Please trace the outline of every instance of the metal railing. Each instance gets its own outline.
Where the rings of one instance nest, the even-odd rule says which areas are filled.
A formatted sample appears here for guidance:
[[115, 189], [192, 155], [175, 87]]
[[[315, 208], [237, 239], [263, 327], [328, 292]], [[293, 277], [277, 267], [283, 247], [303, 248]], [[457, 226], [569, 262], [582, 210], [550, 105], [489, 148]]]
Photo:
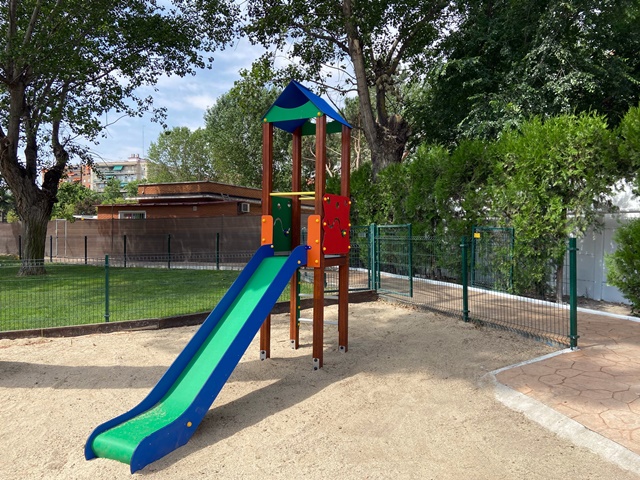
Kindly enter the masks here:
[[[569, 241], [561, 270], [562, 282], [555, 282], [553, 267], [535, 258], [532, 266], [519, 253], [519, 245], [506, 235], [503, 242], [474, 249], [471, 240], [442, 236], [414, 236], [410, 225], [388, 226], [352, 226], [349, 290], [375, 290], [385, 296], [469, 321], [511, 330], [563, 345], [577, 346], [575, 238]], [[0, 261], [0, 331], [18, 330], [166, 317], [211, 311], [251, 257], [252, 252], [223, 253], [217, 250], [213, 253], [195, 254], [126, 255], [108, 256], [104, 258], [52, 259], [44, 264], [48, 274], [43, 276], [19, 277], [20, 262]], [[325, 273], [325, 291], [328, 295], [337, 290], [337, 270], [328, 268]], [[310, 293], [312, 273], [301, 270], [302, 289]], [[559, 283], [567, 294], [558, 303], [554, 289]], [[279, 301], [288, 301], [290, 291], [286, 288]]]
[[[543, 257], [530, 258], [520, 253], [526, 249], [514, 242], [512, 231], [485, 230], [474, 238], [475, 242], [466, 237], [461, 238], [426, 236], [412, 236], [410, 226], [381, 226], [371, 225], [366, 243], [372, 272], [372, 288], [387, 297], [480, 324], [511, 330], [560, 345], [577, 346], [576, 250], [575, 239], [570, 239], [568, 245], [560, 245], [556, 250], [565, 252], [563, 269], [553, 268], [553, 263]], [[565, 282], [559, 282], [567, 296], [556, 295], [555, 274], [562, 274]]]

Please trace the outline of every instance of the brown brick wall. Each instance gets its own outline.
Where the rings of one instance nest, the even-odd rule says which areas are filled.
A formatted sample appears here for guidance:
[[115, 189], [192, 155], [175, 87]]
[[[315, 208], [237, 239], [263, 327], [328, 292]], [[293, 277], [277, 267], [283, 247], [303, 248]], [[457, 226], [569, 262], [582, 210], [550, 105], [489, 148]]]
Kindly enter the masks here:
[[[87, 239], [87, 257], [92, 258], [103, 258], [107, 254], [116, 256], [124, 253], [124, 236], [127, 236], [127, 255], [163, 255], [167, 253], [169, 234], [172, 255], [210, 253], [215, 253], [217, 235], [220, 236], [220, 253], [253, 252], [260, 246], [260, 215], [244, 215], [209, 218], [190, 218], [127, 220], [78, 220], [72, 223], [60, 220], [49, 222], [47, 236], [45, 255], [48, 259], [50, 254], [55, 258], [85, 258], [85, 235]], [[8, 254], [17, 255], [19, 251], [19, 237], [21, 233], [21, 224], [0, 224], [0, 254]]]
[[260, 215], [260, 206], [255, 204], [251, 205], [250, 213], [246, 214], [238, 214], [238, 202], [196, 203], [172, 204], [146, 204], [106, 205], [98, 206], [98, 220], [108, 220], [112, 218], [119, 219], [119, 214], [121, 211], [132, 212], [146, 212], [146, 219], [169, 218], [198, 218], [207, 217], [230, 216]]

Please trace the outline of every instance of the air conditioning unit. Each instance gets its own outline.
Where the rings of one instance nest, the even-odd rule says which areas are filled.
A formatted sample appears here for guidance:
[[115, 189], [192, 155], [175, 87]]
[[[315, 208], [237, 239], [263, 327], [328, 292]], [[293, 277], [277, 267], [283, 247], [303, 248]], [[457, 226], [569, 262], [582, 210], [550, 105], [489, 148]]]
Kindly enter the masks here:
[[240, 212], [243, 213], [249, 213], [250, 211], [250, 204], [245, 202], [241, 202], [240, 205]]

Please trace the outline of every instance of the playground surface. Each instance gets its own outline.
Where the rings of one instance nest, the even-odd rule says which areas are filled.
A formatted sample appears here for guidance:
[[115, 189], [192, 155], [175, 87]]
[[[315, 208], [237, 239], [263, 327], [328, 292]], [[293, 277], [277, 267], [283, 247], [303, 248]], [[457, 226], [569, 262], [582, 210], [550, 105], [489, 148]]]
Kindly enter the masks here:
[[[288, 314], [272, 317], [272, 359], [261, 363], [256, 337], [189, 443], [132, 476], [159, 479], [213, 478], [226, 479], [278, 478], [433, 479], [550, 479], [562, 476], [586, 479], [640, 479], [640, 457], [627, 449], [627, 471], [591, 450], [547, 429], [499, 402], [492, 381], [496, 370], [558, 351], [554, 348], [504, 331], [476, 327], [451, 318], [382, 302], [349, 305], [350, 345], [348, 353], [338, 353], [337, 326], [325, 326], [324, 368], [313, 372], [311, 357], [311, 325], [301, 325], [301, 349], [291, 350], [288, 335]], [[107, 459], [84, 460], [83, 449], [87, 436], [95, 426], [139, 402], [149, 391], [194, 334], [195, 327], [117, 333], [68, 338], [0, 340], [0, 479], [109, 479], [130, 477], [128, 465]], [[580, 337], [585, 349], [567, 355], [586, 354], [597, 342]], [[594, 330], [615, 333], [598, 319], [594, 320]], [[337, 317], [337, 306], [327, 307], [325, 318], [329, 321]]]

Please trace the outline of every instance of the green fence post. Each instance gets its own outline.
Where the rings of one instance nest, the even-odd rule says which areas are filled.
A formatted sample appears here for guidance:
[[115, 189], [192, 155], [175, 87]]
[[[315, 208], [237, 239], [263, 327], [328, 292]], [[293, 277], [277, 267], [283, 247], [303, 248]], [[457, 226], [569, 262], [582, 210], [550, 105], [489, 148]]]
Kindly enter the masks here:
[[462, 296], [463, 308], [462, 312], [463, 316], [463, 321], [468, 322], [469, 320], [468, 292], [467, 266], [468, 264], [467, 253], [468, 245], [466, 236], [463, 236], [461, 240], [462, 262], [462, 267], [461, 271], [462, 277]]
[[171, 269], [171, 236], [169, 233], [167, 236], [167, 243], [168, 263], [168, 269]]
[[220, 270], [220, 234], [218, 231], [216, 234], [216, 247], [215, 245], [216, 253], [216, 270]]
[[370, 290], [377, 290], [375, 278], [375, 260], [376, 256], [375, 233], [375, 224], [370, 224], [369, 229], [369, 276], [368, 281]]
[[123, 250], [124, 268], [128, 267], [127, 266], [127, 237], [125, 234], [123, 237]]
[[[476, 285], [475, 279], [476, 245], [476, 226], [472, 226], [471, 247], [471, 264], [470, 271], [471, 281], [471, 285]], [[482, 235], [479, 232], [478, 235]]]
[[569, 238], [569, 264], [570, 286], [570, 331], [569, 336], [571, 349], [577, 349], [578, 339], [579, 337], [577, 333], [577, 243], [576, 238]]
[[109, 255], [105, 255], [105, 313], [104, 318], [105, 316], [105, 322], [108, 323], [110, 318], [109, 303]]
[[413, 298], [413, 251], [412, 244], [413, 246], [412, 235], [412, 224], [408, 224], [409, 249], [408, 253], [408, 257], [409, 269], [408, 267], [409, 275], [409, 297]]

